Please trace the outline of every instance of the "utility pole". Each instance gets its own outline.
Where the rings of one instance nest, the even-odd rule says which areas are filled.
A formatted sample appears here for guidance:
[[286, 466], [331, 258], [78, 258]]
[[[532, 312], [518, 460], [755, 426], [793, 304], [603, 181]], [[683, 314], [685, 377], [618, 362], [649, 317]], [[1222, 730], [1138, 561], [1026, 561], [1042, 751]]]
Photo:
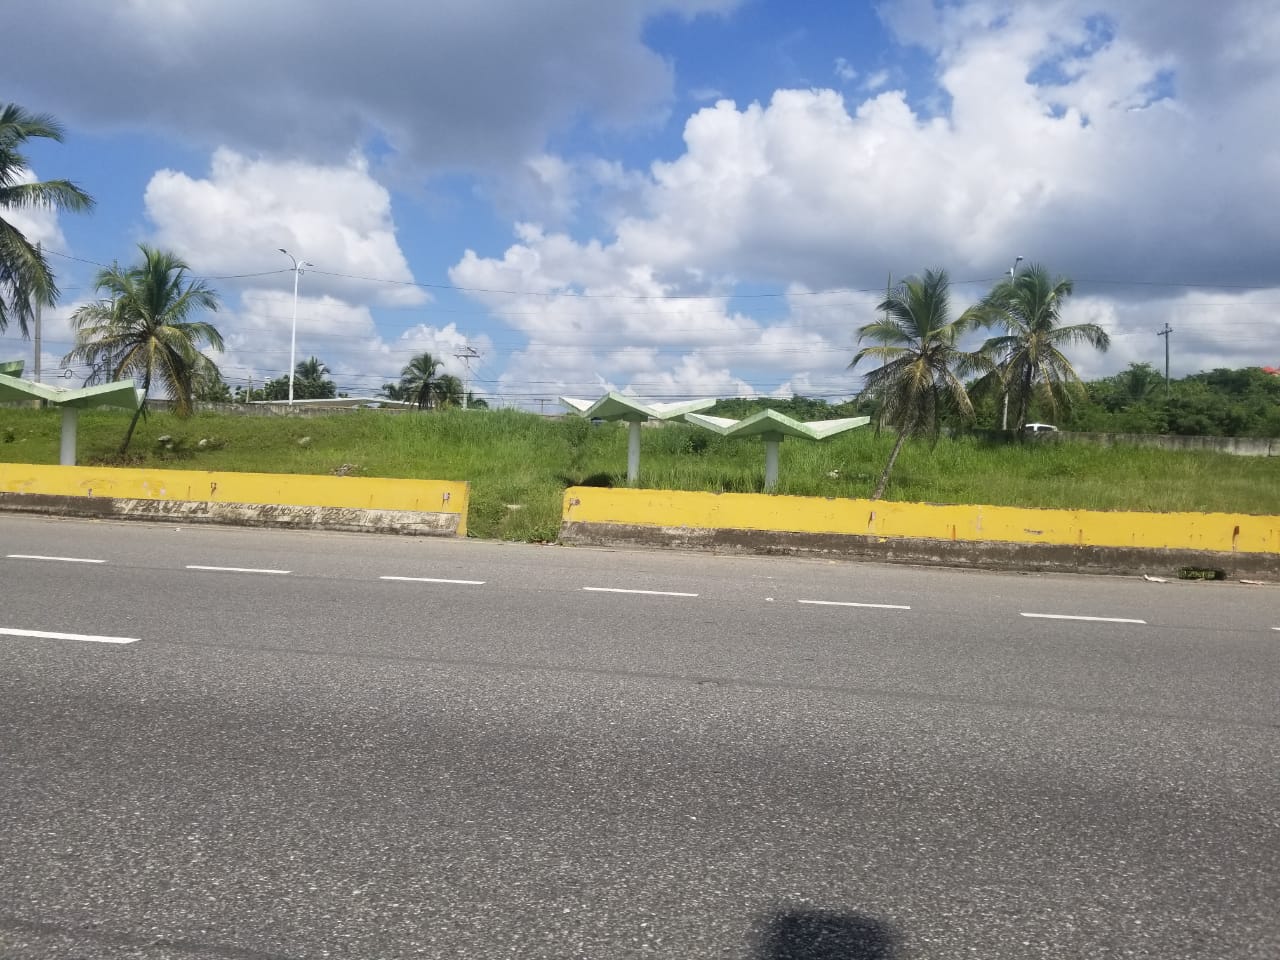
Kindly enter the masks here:
[[[34, 304], [34, 361], [33, 365], [34, 375], [34, 382], [40, 383], [42, 372], [42, 299], [37, 295]], [[37, 259], [42, 257], [42, 242], [38, 241], [36, 245]]]
[[1170, 347], [1170, 336], [1172, 329], [1167, 322], [1162, 330], [1157, 331], [1157, 335], [1165, 339], [1165, 379], [1166, 395], [1168, 395], [1169, 387]]
[[463, 383], [462, 409], [468, 409], [468, 388], [471, 372], [470, 364], [473, 359], [478, 360], [482, 356], [471, 346], [469, 345], [464, 348], [463, 352], [453, 355], [464, 363], [465, 371]]

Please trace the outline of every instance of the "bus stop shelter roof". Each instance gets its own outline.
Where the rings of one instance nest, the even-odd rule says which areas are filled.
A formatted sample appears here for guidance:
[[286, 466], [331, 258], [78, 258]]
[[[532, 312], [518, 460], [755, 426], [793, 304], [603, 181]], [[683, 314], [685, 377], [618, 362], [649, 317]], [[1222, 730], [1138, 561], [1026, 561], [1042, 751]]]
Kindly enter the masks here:
[[687, 422], [700, 426], [726, 437], [739, 438], [756, 436], [789, 437], [820, 441], [869, 423], [870, 417], [844, 418], [804, 423], [771, 409], [767, 409], [742, 420], [713, 417], [698, 413], [689, 413], [685, 418]]
[[561, 403], [588, 419], [638, 421], [649, 419], [656, 420], [678, 420], [695, 411], [709, 409], [717, 402], [714, 398], [672, 402], [644, 403], [634, 398], [612, 391], [595, 401], [565, 397], [560, 398]]
[[6, 375], [0, 374], [0, 402], [18, 402], [37, 399], [62, 408], [85, 409], [102, 406], [120, 407], [129, 410], [136, 410], [139, 404], [139, 394], [131, 380], [73, 389], [56, 388]]

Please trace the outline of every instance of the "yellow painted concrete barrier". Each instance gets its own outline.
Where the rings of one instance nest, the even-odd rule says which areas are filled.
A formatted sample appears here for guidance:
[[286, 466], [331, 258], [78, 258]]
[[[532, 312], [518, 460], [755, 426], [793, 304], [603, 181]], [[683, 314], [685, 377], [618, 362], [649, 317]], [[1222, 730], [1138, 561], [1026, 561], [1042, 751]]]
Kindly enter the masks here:
[[566, 491], [563, 508], [564, 522], [616, 524], [658, 528], [729, 529], [912, 539], [1099, 547], [1151, 548], [1280, 555], [1280, 516], [1212, 513], [1155, 513], [1024, 508], [978, 505], [948, 505], [747, 494], [725, 494], [574, 487]]
[[465, 536], [470, 486], [465, 482], [430, 480], [117, 468], [0, 464], [0, 493], [141, 500], [337, 508], [341, 509], [458, 514], [458, 536]]

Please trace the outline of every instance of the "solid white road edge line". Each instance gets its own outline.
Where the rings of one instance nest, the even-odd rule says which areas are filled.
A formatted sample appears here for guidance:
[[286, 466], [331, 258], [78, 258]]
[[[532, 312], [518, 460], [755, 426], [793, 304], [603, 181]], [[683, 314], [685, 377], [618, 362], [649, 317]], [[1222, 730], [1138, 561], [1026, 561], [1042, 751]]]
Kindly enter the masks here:
[[801, 599], [796, 602], [801, 604], [827, 606], [882, 609], [903, 610], [910, 610], [911, 606], [905, 605], [871, 603], [812, 600]]
[[1095, 622], [1099, 622], [1146, 625], [1146, 620], [1138, 619], [1068, 615], [1049, 614], [1022, 612], [1021, 616], [1029, 618]]
[[11, 554], [5, 557], [9, 559], [21, 559], [43, 561], [52, 561], [73, 563], [102, 564], [107, 561], [98, 559], [52, 556]]
[[38, 631], [7, 628], [0, 628], [0, 635], [29, 638], [68, 640], [113, 644], [130, 644], [138, 642], [138, 638], [130, 638]]
[[382, 576], [378, 579], [389, 581], [414, 582], [461, 585], [484, 585], [486, 581], [420, 577], [394, 576]]
[[286, 575], [292, 572], [288, 570], [272, 569], [247, 568], [219, 566], [197, 565], [187, 565], [185, 569], [201, 571], [245, 573], [252, 574]]
[[592, 587], [583, 586], [582, 591], [594, 592], [659, 596], [682, 597], [696, 598], [700, 595], [695, 593], [633, 589]]

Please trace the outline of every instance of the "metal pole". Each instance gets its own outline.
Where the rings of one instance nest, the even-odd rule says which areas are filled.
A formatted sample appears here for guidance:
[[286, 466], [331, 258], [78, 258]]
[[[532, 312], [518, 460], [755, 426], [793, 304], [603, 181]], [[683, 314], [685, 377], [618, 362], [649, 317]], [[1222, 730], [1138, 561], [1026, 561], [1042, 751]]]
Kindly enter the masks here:
[[300, 261], [284, 248], [277, 249], [290, 258], [295, 276], [294, 283], [293, 310], [291, 329], [291, 345], [288, 378], [289, 387], [288, 394], [288, 404], [292, 405], [294, 401], [294, 371], [296, 360], [296, 332], [299, 280], [302, 268], [314, 265], [304, 260]]
[[1166, 321], [1164, 329], [1157, 331], [1157, 335], [1164, 338], [1165, 352], [1165, 379], [1166, 395], [1168, 394], [1169, 388], [1170, 346], [1170, 336], [1172, 329]]
[[638, 482], [641, 442], [641, 421], [630, 421], [629, 426], [628, 463], [628, 472], [627, 479], [628, 485], [634, 486]]
[[76, 466], [77, 427], [78, 409], [64, 405], [62, 409], [61, 426], [60, 465], [67, 466]]
[[[42, 372], [42, 299], [36, 296], [34, 306], [34, 361], [33, 365], [34, 375], [34, 382], [40, 383]], [[40, 258], [42, 254], [42, 242], [38, 241], [36, 245], [37, 257]], [[36, 406], [42, 405], [38, 400]]]
[[[1002, 425], [1002, 432], [1007, 432], [1008, 428], [1008, 408], [1009, 404], [1008, 385], [1005, 384], [1003, 400]], [[1023, 257], [1017, 256], [1009, 271], [1011, 284], [1015, 281], [1017, 264], [1023, 260]]]
[[765, 480], [764, 487], [765, 491], [772, 491], [776, 486], [778, 481], [779, 465], [779, 453], [781, 438], [775, 435], [765, 434], [766, 461], [765, 466]]
[[296, 341], [296, 328], [298, 295], [300, 271], [295, 259], [294, 266], [295, 281], [294, 279], [293, 312], [291, 330], [291, 345], [288, 375], [289, 379], [288, 396], [288, 402], [291, 406], [294, 401], [294, 376]]

